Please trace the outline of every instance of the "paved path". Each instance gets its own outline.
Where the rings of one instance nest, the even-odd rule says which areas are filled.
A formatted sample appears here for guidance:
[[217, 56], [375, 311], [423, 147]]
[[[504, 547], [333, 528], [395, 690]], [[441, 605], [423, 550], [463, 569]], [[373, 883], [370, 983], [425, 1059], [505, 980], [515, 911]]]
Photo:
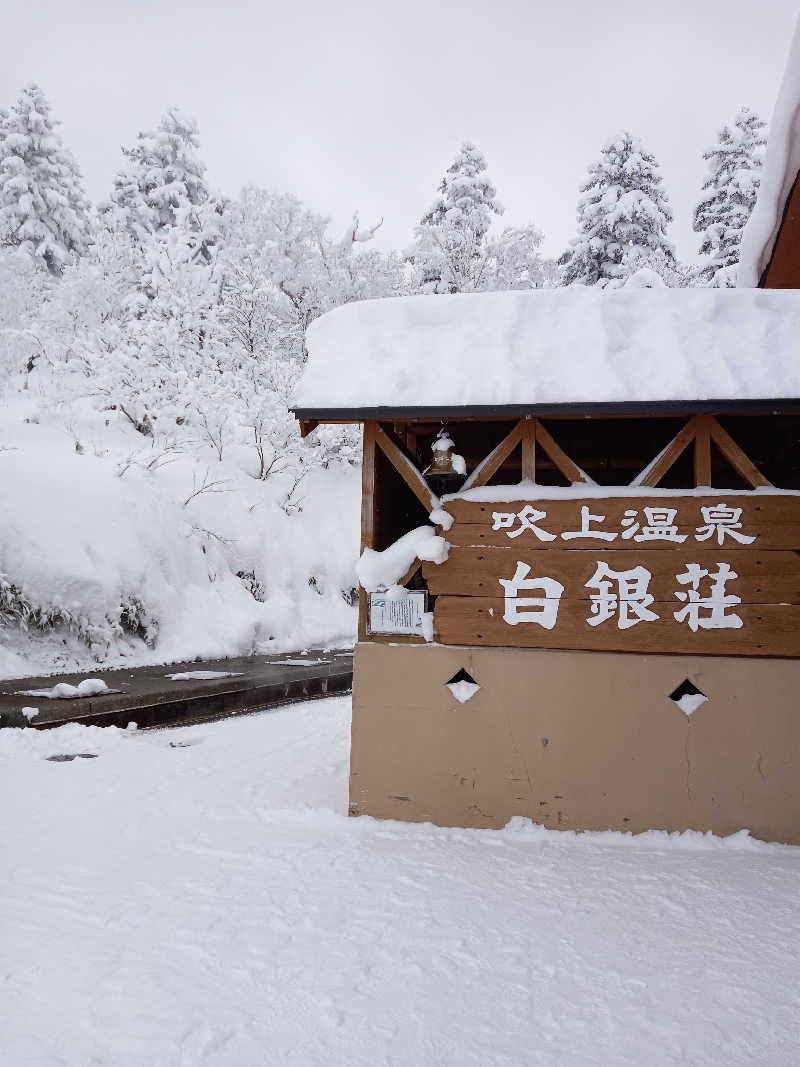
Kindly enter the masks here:
[[[289, 653], [116, 670], [97, 670], [64, 675], [0, 681], [0, 727], [32, 726], [41, 730], [68, 722], [126, 727], [132, 721], [140, 727], [165, 726], [228, 717], [293, 701], [349, 691], [352, 684], [352, 652], [348, 650], [312, 650], [302, 653]], [[75, 685], [87, 677], [101, 678], [115, 693], [75, 699], [51, 699], [20, 694], [24, 690], [52, 689], [59, 681]], [[218, 677], [175, 679], [169, 675], [219, 671]], [[38, 707], [39, 713], [29, 721], [22, 713], [22, 707]]]

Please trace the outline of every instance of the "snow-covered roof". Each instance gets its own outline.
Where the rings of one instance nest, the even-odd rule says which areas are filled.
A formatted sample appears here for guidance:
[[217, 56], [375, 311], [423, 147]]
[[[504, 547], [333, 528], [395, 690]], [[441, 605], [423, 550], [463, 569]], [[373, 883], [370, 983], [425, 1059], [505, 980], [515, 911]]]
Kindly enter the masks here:
[[685, 401], [800, 398], [800, 290], [627, 288], [615, 290], [576, 286], [558, 289], [394, 298], [350, 303], [315, 320], [307, 334], [309, 359], [295, 397], [296, 412], [385, 408], [436, 408]]
[[778, 96], [768, 132], [768, 142], [756, 205], [742, 235], [738, 273], [738, 286], [743, 287], [756, 287], [770, 260], [790, 191], [800, 168], [800, 19], [790, 49], [785, 75]]

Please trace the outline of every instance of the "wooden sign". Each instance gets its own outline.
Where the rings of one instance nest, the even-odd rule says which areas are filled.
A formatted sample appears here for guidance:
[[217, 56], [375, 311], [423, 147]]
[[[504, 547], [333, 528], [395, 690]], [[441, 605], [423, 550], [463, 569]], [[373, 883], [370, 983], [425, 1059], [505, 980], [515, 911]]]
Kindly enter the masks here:
[[537, 500], [498, 504], [456, 500], [445, 505], [456, 521], [444, 535], [452, 547], [445, 564], [423, 566], [430, 593], [435, 595], [434, 624], [436, 639], [444, 644], [483, 645], [695, 654], [800, 656], [800, 496], [785, 494], [721, 495], [710, 496]]

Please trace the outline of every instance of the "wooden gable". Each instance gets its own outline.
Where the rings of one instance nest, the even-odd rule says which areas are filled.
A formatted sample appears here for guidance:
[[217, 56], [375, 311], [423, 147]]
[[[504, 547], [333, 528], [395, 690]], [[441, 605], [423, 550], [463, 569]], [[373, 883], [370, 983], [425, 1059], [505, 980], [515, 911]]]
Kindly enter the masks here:
[[775, 289], [800, 289], [800, 174], [798, 174], [788, 198], [778, 234], [770, 261], [761, 280], [761, 287]]

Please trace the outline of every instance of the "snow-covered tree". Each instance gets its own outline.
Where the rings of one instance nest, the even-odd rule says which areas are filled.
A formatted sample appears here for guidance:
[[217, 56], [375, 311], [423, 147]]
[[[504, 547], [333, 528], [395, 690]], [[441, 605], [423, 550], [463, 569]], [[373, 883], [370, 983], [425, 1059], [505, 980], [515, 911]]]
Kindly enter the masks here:
[[438, 188], [440, 195], [423, 216], [420, 225], [437, 226], [446, 221], [461, 229], [473, 231], [478, 237], [484, 236], [490, 227], [493, 215], [501, 215], [504, 209], [497, 199], [495, 186], [485, 173], [487, 166], [486, 159], [480, 150], [471, 142], [463, 142], [453, 162], [447, 169]]
[[488, 177], [485, 157], [473, 143], [465, 141], [438, 186], [439, 196], [424, 214], [416, 231], [416, 243], [412, 255], [418, 287], [426, 292], [448, 292], [473, 291], [480, 288], [484, 268], [483, 257], [486, 236], [494, 216], [503, 214], [504, 209], [497, 199], [495, 186]]
[[[353, 300], [397, 295], [405, 290], [403, 263], [399, 256], [366, 247], [378, 227], [361, 228], [357, 214], [343, 236], [338, 240], [328, 235], [329, 220], [305, 208], [296, 197], [248, 186], [226, 212], [219, 261], [222, 294], [220, 320], [240, 381], [250, 381], [252, 387], [243, 391], [250, 397], [241, 406], [250, 443], [255, 447], [261, 470], [272, 471], [276, 451], [295, 448], [299, 442], [293, 422], [287, 438], [287, 426], [277, 409], [285, 410], [306, 355], [305, 336], [308, 325], [323, 312]], [[314, 435], [306, 444], [323, 464], [333, 457], [355, 458], [356, 435], [347, 428], [336, 428], [331, 435]]]
[[608, 287], [639, 286], [647, 286], [647, 277], [655, 279], [654, 284], [675, 289], [698, 286], [698, 271], [696, 267], [681, 263], [675, 256], [669, 256], [660, 248], [655, 250], [638, 248], [625, 254], [622, 262], [623, 276], [608, 283]]
[[439, 196], [422, 218], [416, 230], [416, 246], [407, 254], [413, 266], [413, 289], [430, 293], [456, 293], [508, 288], [529, 288], [544, 284], [547, 269], [538, 249], [543, 237], [537, 227], [508, 228], [498, 235], [491, 235], [490, 228], [494, 217], [503, 214], [504, 208], [498, 201], [495, 187], [486, 174], [487, 164], [484, 156], [474, 144], [465, 141], [439, 185]]
[[134, 238], [140, 242], [152, 235], [160, 236], [164, 231], [176, 225], [181, 215], [185, 216], [209, 201], [209, 191], [205, 181], [205, 166], [199, 156], [198, 123], [175, 108], [169, 108], [154, 131], [140, 132], [133, 147], [122, 149], [126, 162], [116, 175], [110, 199], [100, 206], [100, 212], [107, 224], [115, 228], [128, 230]]
[[0, 117], [0, 247], [22, 247], [53, 274], [60, 274], [73, 255], [81, 253], [88, 245], [90, 229], [90, 206], [83, 190], [80, 171], [56, 129], [58, 122], [50, 117], [51, 108], [42, 91], [36, 84], [30, 83], [24, 89], [11, 111]]
[[660, 252], [668, 263], [674, 259], [674, 250], [666, 235], [666, 229], [673, 216], [656, 159], [643, 146], [640, 140], [626, 131], [602, 145], [601, 157], [589, 167], [589, 176], [581, 185], [577, 211], [578, 233], [559, 261], [561, 284], [603, 285], [626, 278], [628, 272], [623, 263], [626, 256], [636, 252]]
[[745, 106], [738, 112], [732, 125], [726, 125], [719, 131], [717, 143], [702, 154], [709, 166], [709, 173], [703, 185], [703, 194], [695, 210], [693, 229], [701, 235], [700, 254], [711, 257], [700, 273], [704, 282], [714, 286], [732, 287], [736, 285], [736, 275], [742, 231], [755, 205], [762, 166], [762, 152], [766, 142], [764, 131], [766, 123]]
[[357, 216], [339, 241], [328, 235], [329, 220], [305, 208], [297, 198], [248, 185], [226, 213], [224, 247], [221, 257], [224, 269], [223, 303], [233, 330], [253, 352], [260, 346], [282, 351], [288, 359], [301, 363], [305, 355], [304, 341], [307, 325], [322, 313], [349, 301], [400, 294], [404, 286], [402, 260], [393, 253], [385, 254], [365, 246], [379, 227], [361, 228]]

